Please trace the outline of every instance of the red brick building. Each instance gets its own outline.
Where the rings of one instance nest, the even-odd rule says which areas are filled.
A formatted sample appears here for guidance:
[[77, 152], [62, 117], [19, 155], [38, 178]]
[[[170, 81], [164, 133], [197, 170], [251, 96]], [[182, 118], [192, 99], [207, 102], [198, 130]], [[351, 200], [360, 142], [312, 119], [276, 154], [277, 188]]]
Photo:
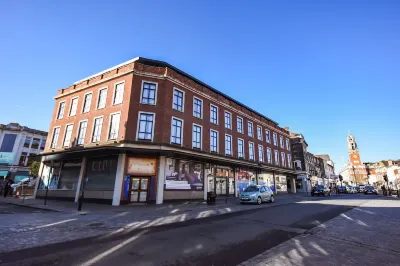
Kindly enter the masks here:
[[45, 150], [42, 154], [41, 180], [38, 184], [36, 196], [43, 197], [47, 191], [49, 197], [77, 200], [80, 191], [84, 191], [86, 200], [102, 200], [117, 205], [126, 202], [154, 202], [161, 203], [165, 200], [188, 199], [204, 199], [208, 190], [221, 195], [236, 195], [252, 182], [275, 187], [278, 192], [295, 192], [289, 137], [289, 132], [281, 127], [277, 123], [167, 63], [139, 57], [81, 80], [66, 88], [58, 91]]

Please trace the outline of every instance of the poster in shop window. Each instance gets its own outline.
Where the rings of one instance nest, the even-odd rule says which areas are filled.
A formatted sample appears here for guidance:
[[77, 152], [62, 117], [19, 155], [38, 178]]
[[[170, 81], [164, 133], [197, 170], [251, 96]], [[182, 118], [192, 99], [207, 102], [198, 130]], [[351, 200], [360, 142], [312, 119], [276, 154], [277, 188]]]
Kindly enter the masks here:
[[242, 171], [238, 172], [238, 191], [239, 193], [244, 191], [249, 185], [256, 185], [256, 176], [254, 172], [241, 170]]
[[204, 182], [202, 174], [202, 164], [198, 162], [177, 159], [171, 158], [167, 158], [165, 173], [165, 190], [203, 190]]

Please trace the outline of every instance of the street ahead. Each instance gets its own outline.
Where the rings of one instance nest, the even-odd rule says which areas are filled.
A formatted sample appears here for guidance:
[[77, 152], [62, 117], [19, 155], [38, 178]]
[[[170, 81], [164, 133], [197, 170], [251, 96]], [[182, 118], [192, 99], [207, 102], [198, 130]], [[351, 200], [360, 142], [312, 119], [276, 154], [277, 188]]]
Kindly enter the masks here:
[[[46, 246], [0, 254], [0, 261], [5, 265], [32, 265], [236, 265], [244, 262], [245, 265], [253, 265], [276, 254], [268, 254], [255, 261], [249, 260], [256, 256], [292, 238], [311, 235], [316, 228], [324, 229], [323, 223], [338, 216], [343, 219], [342, 225], [351, 218], [347, 219], [347, 212], [362, 212], [361, 204], [376, 204], [363, 211], [378, 214], [374, 219], [372, 213], [370, 219], [375, 220], [379, 215], [378, 210], [385, 210], [386, 220], [391, 221], [390, 215], [395, 212], [388, 212], [400, 207], [398, 199], [392, 199], [397, 203], [390, 208], [380, 208], [388, 202], [392, 202], [375, 196], [353, 195], [337, 197], [322, 197], [317, 200], [303, 202], [228, 214], [219, 216], [150, 228], [137, 230], [122, 234], [118, 233]], [[363, 221], [359, 220], [355, 226], [364, 230], [372, 230], [365, 217]], [[331, 259], [344, 254], [335, 254], [324, 250], [323, 256]], [[396, 256], [400, 256], [399, 243], [397, 247], [392, 245], [392, 251]], [[296, 264], [300, 262], [290, 261], [282, 261], [283, 264]], [[350, 226], [346, 229], [339, 225], [337, 230], [349, 230]], [[336, 228], [330, 228], [330, 232], [334, 232]], [[372, 262], [376, 265], [378, 260]], [[350, 237], [352, 232], [347, 232]], [[350, 242], [349, 247], [354, 246]]]

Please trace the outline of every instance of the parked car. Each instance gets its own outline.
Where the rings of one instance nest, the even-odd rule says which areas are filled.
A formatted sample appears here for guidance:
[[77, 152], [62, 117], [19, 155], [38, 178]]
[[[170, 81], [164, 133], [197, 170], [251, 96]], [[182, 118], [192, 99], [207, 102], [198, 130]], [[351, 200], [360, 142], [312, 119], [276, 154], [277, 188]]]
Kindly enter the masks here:
[[359, 193], [363, 193], [365, 189], [365, 185], [358, 185], [357, 188], [359, 189], [357, 189]]
[[248, 203], [252, 203], [261, 204], [264, 202], [269, 202], [273, 203], [274, 201], [274, 196], [273, 192], [270, 188], [266, 186], [254, 185], [249, 185], [244, 191], [240, 193], [240, 202], [241, 204]]
[[311, 196], [317, 195], [317, 196], [321, 195], [326, 196], [330, 196], [331, 194], [331, 192], [329, 188], [325, 186], [321, 185], [320, 185], [313, 187], [311, 192]]
[[348, 193], [353, 194], [355, 194], [359, 192], [357, 190], [356, 187], [351, 186], [349, 187], [348, 188]]
[[339, 194], [347, 194], [349, 191], [347, 187], [345, 186], [338, 186], [338, 190]]
[[378, 193], [377, 189], [376, 189], [372, 186], [366, 186], [364, 190], [364, 193], [365, 195], [370, 194], [378, 195]]

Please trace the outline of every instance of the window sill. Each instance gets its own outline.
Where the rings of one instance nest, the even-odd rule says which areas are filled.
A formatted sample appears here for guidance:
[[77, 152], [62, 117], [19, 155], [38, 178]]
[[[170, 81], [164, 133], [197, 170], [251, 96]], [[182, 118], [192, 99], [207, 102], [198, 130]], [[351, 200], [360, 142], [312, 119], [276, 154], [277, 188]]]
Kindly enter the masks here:
[[172, 110], [182, 113], [184, 113], [184, 110], [178, 110], [173, 108]]
[[182, 146], [182, 144], [170, 142], [171, 145], [178, 146]]
[[112, 106], [122, 105], [123, 102], [120, 103], [112, 104]]
[[158, 104], [156, 103], [152, 104], [154, 103], [146, 103], [140, 102], [140, 104], [146, 105], [150, 105], [154, 106]]

